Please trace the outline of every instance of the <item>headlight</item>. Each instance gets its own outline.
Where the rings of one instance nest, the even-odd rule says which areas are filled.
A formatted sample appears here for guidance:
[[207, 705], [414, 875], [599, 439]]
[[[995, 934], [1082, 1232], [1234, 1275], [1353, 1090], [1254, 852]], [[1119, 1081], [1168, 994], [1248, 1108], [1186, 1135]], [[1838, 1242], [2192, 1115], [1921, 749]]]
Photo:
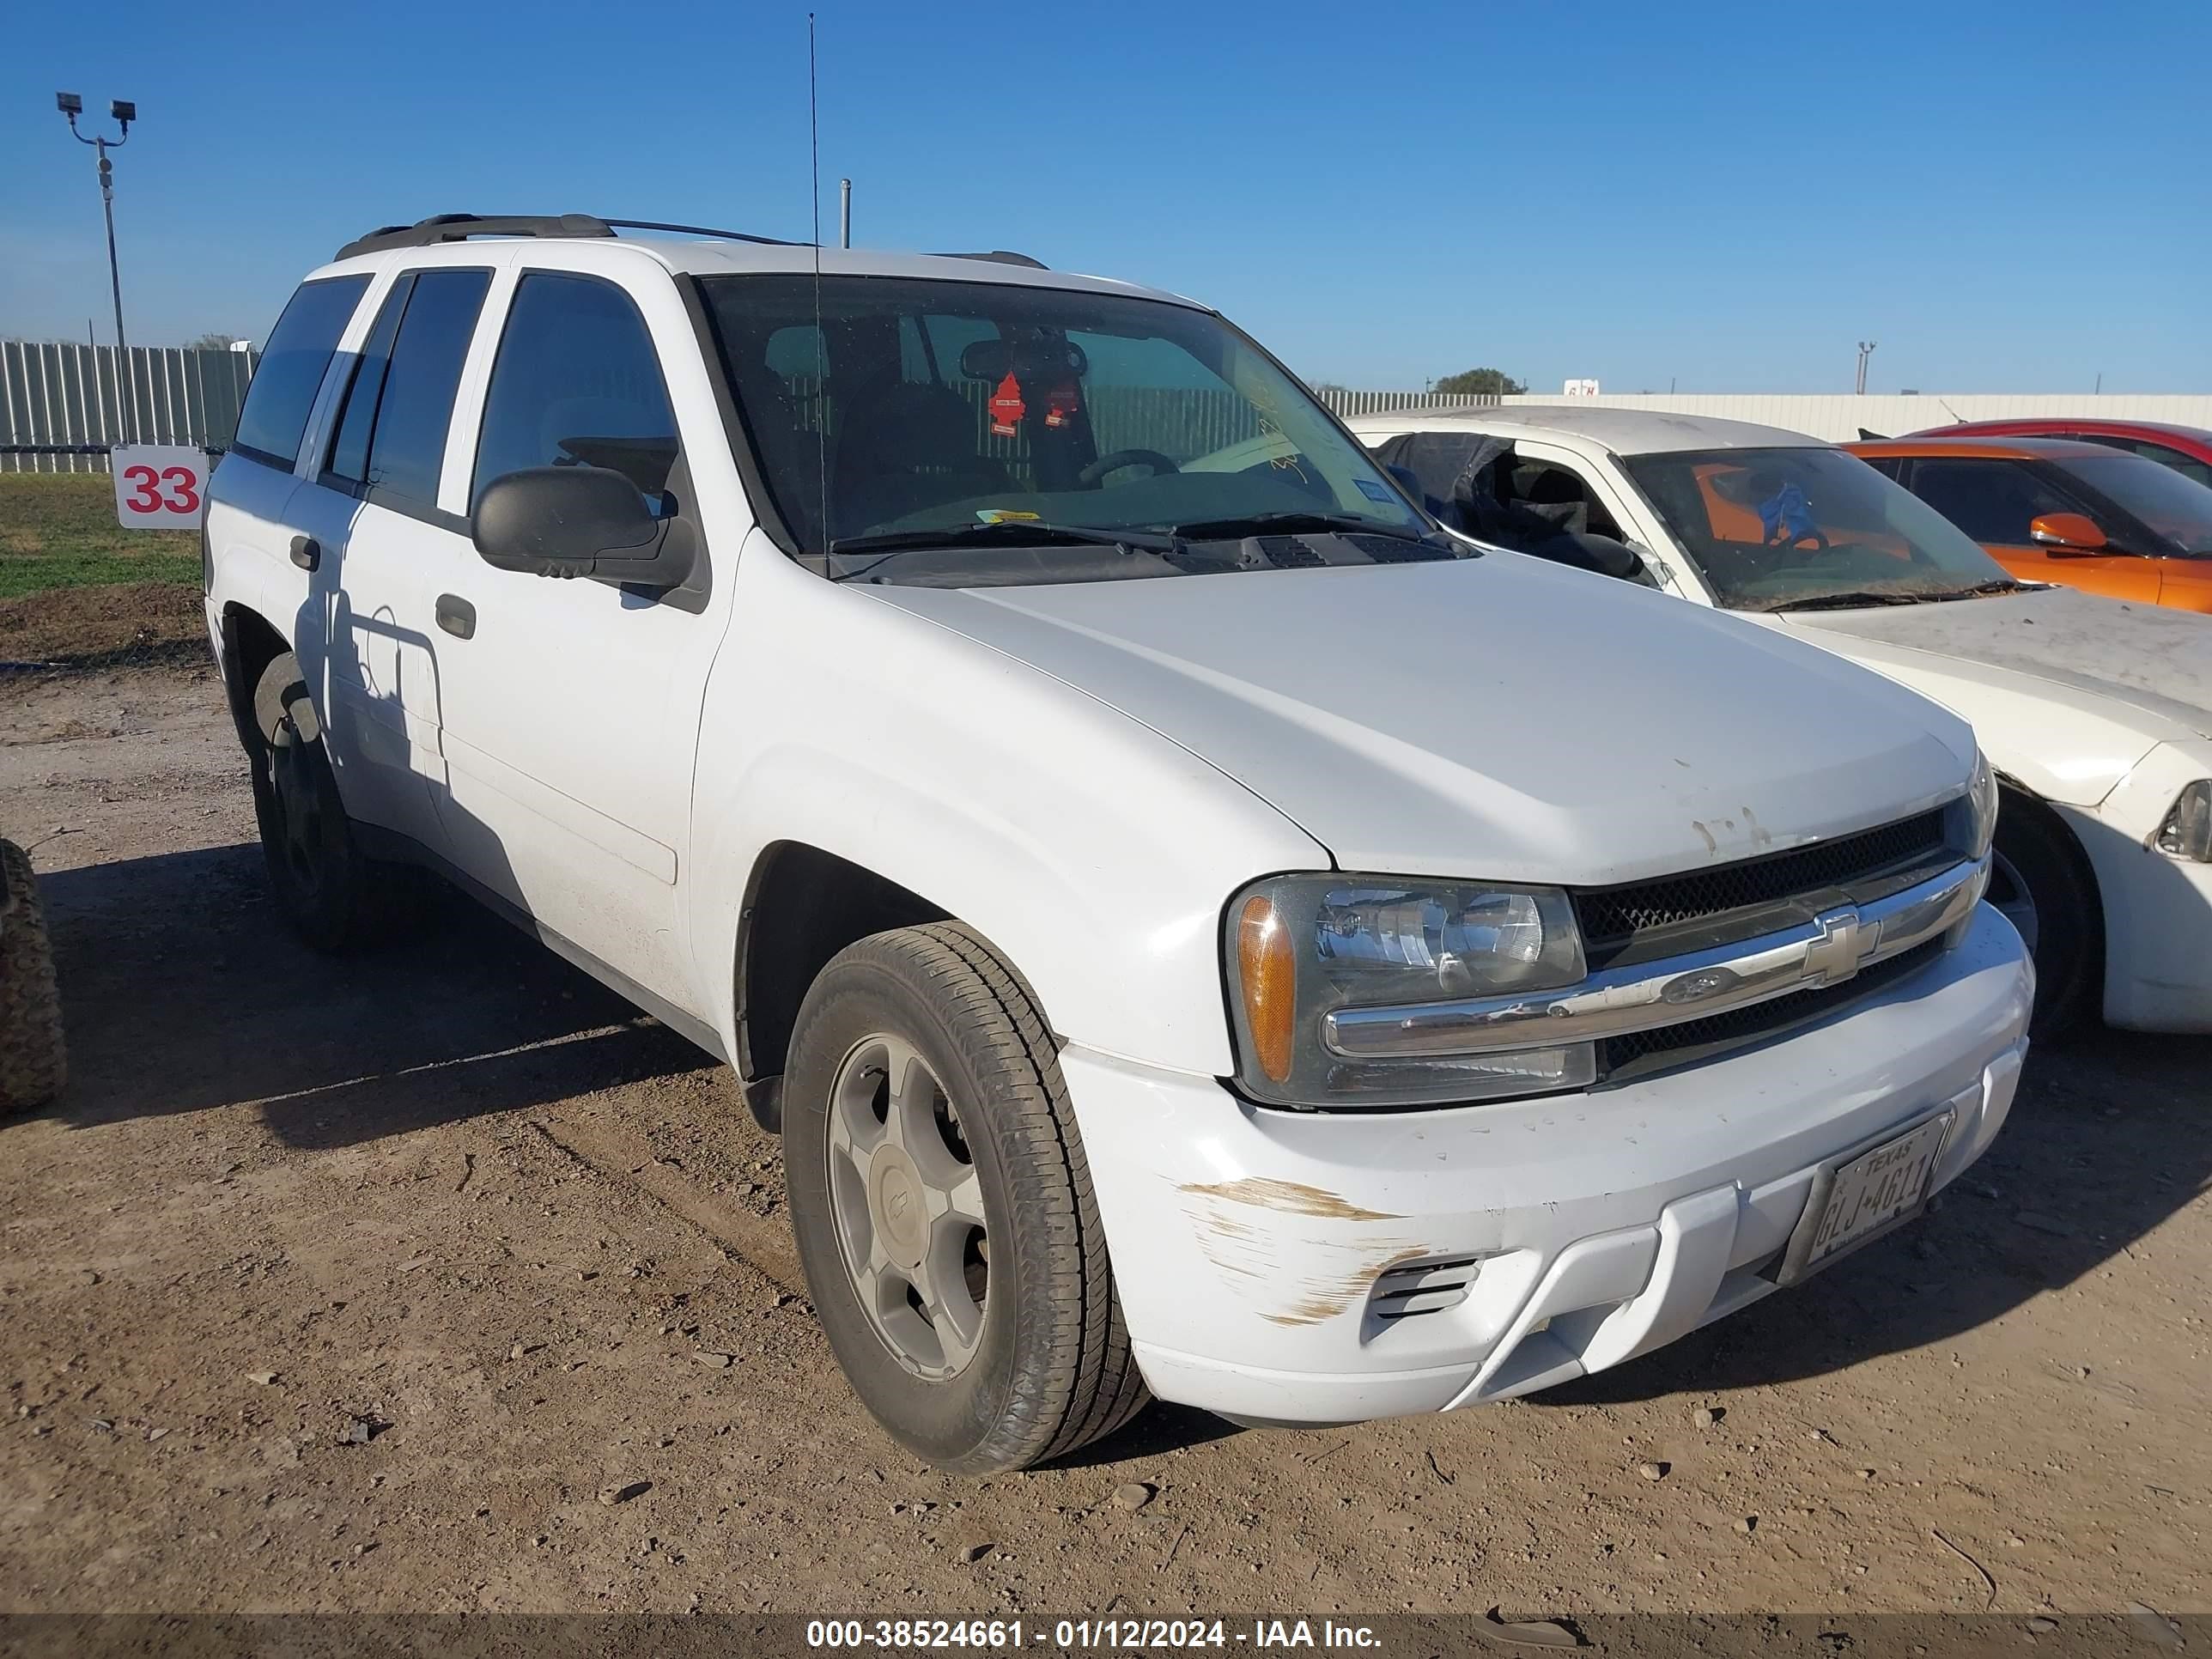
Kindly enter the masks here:
[[1317, 873], [1271, 878], [1240, 893], [1229, 907], [1224, 944], [1245, 1091], [1256, 1099], [1280, 1104], [1368, 1106], [1435, 1104], [1528, 1094], [1585, 1085], [1595, 1078], [1595, 1054], [1589, 1042], [1500, 1053], [1338, 1054], [1323, 1041], [1323, 1017], [1342, 1007], [1419, 1005], [1555, 988], [1577, 983], [1587, 971], [1570, 901], [1559, 890]]
[[2212, 780], [2198, 780], [2185, 787], [2158, 832], [2155, 843], [2161, 851], [2196, 861], [2212, 862]]
[[1996, 780], [1985, 755], [1978, 750], [1968, 795], [1972, 856], [1978, 859], [1990, 854], [1999, 810], [1999, 793]]

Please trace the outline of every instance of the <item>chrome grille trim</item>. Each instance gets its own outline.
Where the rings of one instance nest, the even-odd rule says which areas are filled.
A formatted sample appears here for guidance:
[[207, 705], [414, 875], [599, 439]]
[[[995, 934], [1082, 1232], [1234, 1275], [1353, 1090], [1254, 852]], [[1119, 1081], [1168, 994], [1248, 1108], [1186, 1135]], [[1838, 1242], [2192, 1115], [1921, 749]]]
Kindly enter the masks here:
[[1990, 874], [1988, 858], [1960, 864], [1881, 901], [1826, 911], [1809, 922], [1730, 945], [1598, 973], [1573, 986], [1525, 994], [1424, 1004], [1338, 1009], [1323, 1018], [1323, 1042], [1331, 1053], [1348, 1060], [1459, 1054], [1577, 1043], [1700, 1019], [1801, 991], [1842, 983], [1867, 966], [1927, 942], [1966, 919], [1981, 896]]

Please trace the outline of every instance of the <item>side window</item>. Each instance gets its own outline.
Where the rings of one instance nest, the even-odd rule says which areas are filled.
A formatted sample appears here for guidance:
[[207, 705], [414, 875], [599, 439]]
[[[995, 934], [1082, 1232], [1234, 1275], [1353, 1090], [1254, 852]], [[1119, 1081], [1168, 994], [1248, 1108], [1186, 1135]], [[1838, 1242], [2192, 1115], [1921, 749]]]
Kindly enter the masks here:
[[340, 337], [369, 283], [366, 274], [306, 283], [295, 292], [270, 334], [241, 410], [234, 441], [235, 447], [258, 459], [287, 468], [294, 465], [316, 397]]
[[2212, 465], [2190, 455], [2160, 444], [2110, 434], [2077, 434], [2091, 442], [2140, 455], [2158, 462], [2199, 483], [2212, 486]]
[[533, 270], [518, 283], [489, 381], [471, 489], [471, 507], [491, 481], [518, 470], [556, 465], [595, 465], [622, 471], [650, 499], [663, 494], [679, 452], [676, 423], [662, 373], [643, 318], [630, 298], [614, 284], [589, 276]]
[[1865, 463], [1893, 482], [1900, 482], [1904, 466], [1904, 458], [1885, 455], [1875, 457], [1862, 457]]
[[1911, 475], [1911, 491], [1977, 541], [1987, 544], [2027, 545], [2030, 521], [2045, 514], [2078, 510], [2077, 506], [2017, 462], [2000, 459], [1923, 459], [1916, 460]]
[[414, 281], [413, 273], [403, 273], [395, 283], [364, 341], [344, 398], [324, 471], [324, 477], [356, 485], [367, 482], [368, 447], [394, 338]]
[[372, 490], [427, 506], [436, 501], [455, 394], [471, 339], [489, 283], [489, 270], [442, 268], [417, 273], [398, 327], [377, 404], [366, 480]]

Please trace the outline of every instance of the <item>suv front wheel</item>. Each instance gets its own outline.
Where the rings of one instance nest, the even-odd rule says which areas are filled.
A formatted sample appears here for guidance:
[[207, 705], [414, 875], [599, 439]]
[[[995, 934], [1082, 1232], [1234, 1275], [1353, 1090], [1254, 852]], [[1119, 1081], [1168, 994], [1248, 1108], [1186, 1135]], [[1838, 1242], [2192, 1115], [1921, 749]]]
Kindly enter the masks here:
[[838, 954], [810, 988], [794, 1033], [784, 1093], [787, 1180], [797, 1243], [811, 1293], [833, 1350], [861, 1402], [902, 1446], [947, 1471], [977, 1474], [1023, 1468], [1070, 1452], [1123, 1425], [1146, 1401], [1113, 1286], [1091, 1182], [1051, 1036], [1024, 982], [980, 937], [956, 922], [875, 934]]

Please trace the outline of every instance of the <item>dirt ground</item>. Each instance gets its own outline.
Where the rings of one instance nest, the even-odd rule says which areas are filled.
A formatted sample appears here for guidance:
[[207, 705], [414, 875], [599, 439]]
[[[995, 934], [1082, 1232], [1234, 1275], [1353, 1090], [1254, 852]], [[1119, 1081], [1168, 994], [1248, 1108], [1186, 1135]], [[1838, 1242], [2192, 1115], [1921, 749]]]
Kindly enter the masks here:
[[[0, 1127], [0, 1610], [765, 1610], [798, 1613], [1485, 1611], [1520, 1618], [1638, 1610], [2212, 1610], [2212, 1417], [2205, 1289], [2212, 1281], [2212, 1043], [2113, 1035], [2035, 1058], [1999, 1146], [1933, 1216], [1812, 1282], [1625, 1369], [1523, 1403], [1319, 1434], [1251, 1431], [1163, 1407], [1068, 1468], [977, 1482], [939, 1478], [878, 1435], [846, 1390], [810, 1314], [787, 1233], [776, 1144], [753, 1128], [720, 1068], [531, 943], [471, 912], [418, 945], [342, 965], [294, 945], [264, 898], [244, 773], [210, 673], [178, 670], [0, 682], [0, 833], [33, 846], [57, 933], [76, 1078], [58, 1108]], [[1153, 1493], [1133, 1511], [1115, 1496], [1133, 1481]]]

